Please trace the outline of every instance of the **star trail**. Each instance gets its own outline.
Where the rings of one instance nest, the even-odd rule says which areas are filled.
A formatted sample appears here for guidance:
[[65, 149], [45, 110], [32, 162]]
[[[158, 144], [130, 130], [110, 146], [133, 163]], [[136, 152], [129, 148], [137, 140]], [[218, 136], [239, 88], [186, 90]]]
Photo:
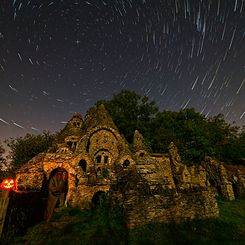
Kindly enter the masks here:
[[245, 92], [244, 88], [245, 78], [245, 5], [244, 0], [115, 0], [58, 0], [54, 1], [36, 0], [1, 0], [0, 5], [0, 131], [1, 139], [48, 130], [53, 131], [62, 128], [73, 112], [77, 111], [83, 114], [99, 99], [108, 99], [123, 89], [133, 90], [154, 100], [161, 110], [177, 111], [186, 108], [194, 108], [207, 117], [223, 113], [227, 122], [245, 125]]

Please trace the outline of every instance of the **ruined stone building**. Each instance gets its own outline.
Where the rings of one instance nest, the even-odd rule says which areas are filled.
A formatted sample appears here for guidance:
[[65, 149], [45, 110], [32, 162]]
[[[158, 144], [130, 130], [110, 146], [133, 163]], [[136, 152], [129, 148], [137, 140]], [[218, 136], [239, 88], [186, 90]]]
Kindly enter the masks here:
[[62, 169], [68, 173], [68, 187], [65, 199], [67, 205], [85, 208], [90, 208], [98, 195], [104, 192], [109, 192], [113, 200], [122, 205], [125, 211], [126, 221], [129, 227], [145, 224], [151, 222], [163, 222], [187, 220], [197, 218], [218, 217], [218, 209], [215, 194], [212, 188], [220, 181], [221, 190], [229, 199], [233, 198], [231, 183], [227, 180], [225, 170], [220, 167], [217, 171], [224, 173], [219, 180], [215, 177], [211, 178], [209, 172], [202, 166], [190, 168], [182, 164], [175, 145], [171, 143], [169, 147], [169, 152], [165, 154], [151, 154], [145, 146], [143, 136], [136, 130], [131, 148], [124, 137], [119, 132], [112, 119], [103, 105], [89, 109], [84, 121], [79, 113], [75, 113], [57, 137], [55, 145], [46, 153], [39, 154], [20, 168], [17, 173], [17, 184], [19, 189], [28, 189], [42, 190], [44, 186], [49, 180], [57, 169]]

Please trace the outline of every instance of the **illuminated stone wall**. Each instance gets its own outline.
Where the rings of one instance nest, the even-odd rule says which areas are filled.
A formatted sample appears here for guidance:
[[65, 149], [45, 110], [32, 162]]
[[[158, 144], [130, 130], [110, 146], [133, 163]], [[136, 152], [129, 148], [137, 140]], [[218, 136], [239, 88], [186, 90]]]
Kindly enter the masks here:
[[232, 186], [225, 169], [219, 165], [218, 167], [211, 162], [207, 162], [201, 166], [188, 167], [182, 163], [175, 144], [170, 142], [169, 151], [165, 154], [150, 153], [145, 145], [143, 136], [136, 130], [134, 135], [133, 144], [130, 149], [126, 140], [119, 132], [105, 108], [101, 105], [93, 108], [87, 113], [84, 121], [79, 113], [76, 113], [57, 137], [55, 144], [48, 153], [43, 153], [34, 158], [20, 168], [17, 173], [17, 184], [19, 188], [33, 187], [33, 189], [44, 190], [53, 171], [59, 168], [64, 168], [68, 174], [68, 191], [66, 197], [66, 203], [71, 206], [77, 206], [83, 208], [89, 208], [93, 206], [93, 199], [97, 193], [109, 192], [114, 202], [118, 202], [124, 207], [127, 222], [130, 227], [141, 225], [146, 223], [159, 221], [163, 222], [187, 220], [197, 218], [218, 217], [218, 208], [215, 196], [215, 191], [219, 185], [222, 194], [229, 199], [234, 198]]

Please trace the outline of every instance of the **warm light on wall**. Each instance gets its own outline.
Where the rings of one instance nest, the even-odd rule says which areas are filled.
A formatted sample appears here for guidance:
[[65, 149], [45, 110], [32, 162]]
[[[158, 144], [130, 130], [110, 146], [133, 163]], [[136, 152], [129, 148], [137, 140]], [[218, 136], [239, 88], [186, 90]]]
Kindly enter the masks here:
[[16, 188], [16, 181], [14, 179], [10, 178], [8, 179], [4, 179], [1, 184], [1, 188], [4, 190], [12, 190]]

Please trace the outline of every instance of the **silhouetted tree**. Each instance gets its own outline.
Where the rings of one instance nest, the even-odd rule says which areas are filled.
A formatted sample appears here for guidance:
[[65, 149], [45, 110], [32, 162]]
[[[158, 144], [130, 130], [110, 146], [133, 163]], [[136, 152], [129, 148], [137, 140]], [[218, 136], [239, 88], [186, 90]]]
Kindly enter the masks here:
[[212, 143], [215, 147], [215, 156], [219, 159], [227, 163], [234, 162], [236, 162], [245, 157], [245, 153], [244, 132], [244, 126], [240, 131], [240, 128], [236, 126], [233, 126], [228, 123], [224, 120], [224, 116], [222, 114], [218, 114], [218, 115], [213, 117], [209, 119], [209, 129], [211, 133], [212, 137], [211, 138]]
[[166, 152], [169, 144], [172, 140], [177, 145], [180, 154], [184, 162], [191, 164], [199, 164], [203, 158], [207, 155], [217, 158], [227, 163], [231, 162], [235, 162], [245, 158], [245, 152], [244, 142], [245, 137], [244, 128], [240, 131], [239, 127], [230, 125], [224, 120], [224, 116], [221, 114], [208, 119], [198, 112], [196, 112], [193, 108], [181, 110], [178, 112], [166, 111], [160, 112], [154, 101], [150, 101], [146, 96], [141, 96], [131, 91], [124, 90], [118, 94], [114, 95], [112, 99], [108, 101], [102, 100], [97, 102], [97, 104], [103, 103], [111, 115], [120, 132], [124, 135], [129, 142], [132, 142], [134, 130], [137, 129], [144, 135], [145, 141], [150, 148], [155, 152]]
[[2, 169], [6, 167], [6, 158], [4, 156], [5, 150], [1, 142], [0, 143], [0, 168]]
[[1, 141], [0, 143], [0, 183], [1, 183], [3, 179], [9, 177], [13, 177], [14, 175], [13, 170], [12, 172], [8, 165], [7, 160], [6, 154], [5, 156], [6, 151]]
[[31, 134], [27, 134], [23, 137], [11, 138], [5, 141], [10, 149], [11, 164], [11, 168], [14, 170], [18, 169], [20, 166], [24, 164], [39, 153], [47, 151], [48, 149], [52, 144], [54, 140], [54, 135], [53, 135], [48, 132], [43, 132], [42, 134], [36, 135]]
[[144, 135], [149, 128], [149, 124], [151, 123], [152, 118], [154, 118], [159, 110], [154, 101], [150, 101], [146, 96], [141, 96], [132, 91], [123, 90], [119, 93], [113, 96], [113, 97], [110, 101], [101, 100], [96, 103], [97, 105], [103, 103], [109, 112], [118, 128], [120, 132], [124, 134], [125, 138], [130, 142], [132, 142], [134, 131], [138, 128]]

